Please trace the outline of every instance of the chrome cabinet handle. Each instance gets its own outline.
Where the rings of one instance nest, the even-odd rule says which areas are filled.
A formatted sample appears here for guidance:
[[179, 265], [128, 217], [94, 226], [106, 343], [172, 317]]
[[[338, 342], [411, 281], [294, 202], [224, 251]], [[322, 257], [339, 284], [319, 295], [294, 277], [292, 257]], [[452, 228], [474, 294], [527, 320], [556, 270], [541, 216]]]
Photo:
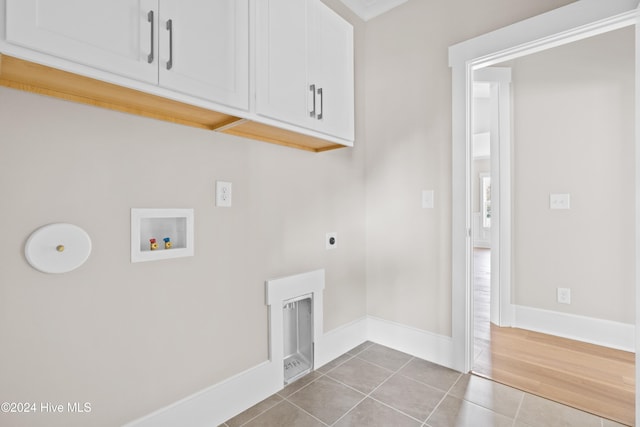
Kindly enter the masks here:
[[311, 84], [309, 88], [313, 95], [313, 108], [311, 112], [310, 113], [310, 117], [315, 118], [316, 116], [316, 95], [315, 84]]
[[323, 90], [322, 88], [318, 88], [317, 92], [320, 98], [320, 111], [317, 115], [317, 119], [320, 120], [322, 120], [323, 116]]
[[167, 62], [166, 66], [167, 70], [171, 70], [173, 65], [173, 32], [172, 21], [173, 20], [169, 19], [166, 24], [166, 28], [169, 32], [169, 59]]
[[149, 11], [147, 17], [150, 24], [151, 33], [150, 42], [150, 52], [147, 59], [148, 63], [152, 63], [154, 60], [154, 13], [153, 11]]

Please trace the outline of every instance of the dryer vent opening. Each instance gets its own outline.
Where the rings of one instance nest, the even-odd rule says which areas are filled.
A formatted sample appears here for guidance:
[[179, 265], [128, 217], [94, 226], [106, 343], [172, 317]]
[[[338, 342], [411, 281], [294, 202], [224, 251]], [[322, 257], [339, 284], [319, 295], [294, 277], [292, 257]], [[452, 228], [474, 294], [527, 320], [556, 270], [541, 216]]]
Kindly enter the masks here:
[[312, 295], [310, 294], [283, 301], [283, 345], [284, 357], [283, 361], [284, 369], [284, 385], [288, 384], [310, 372], [313, 368], [313, 302]]

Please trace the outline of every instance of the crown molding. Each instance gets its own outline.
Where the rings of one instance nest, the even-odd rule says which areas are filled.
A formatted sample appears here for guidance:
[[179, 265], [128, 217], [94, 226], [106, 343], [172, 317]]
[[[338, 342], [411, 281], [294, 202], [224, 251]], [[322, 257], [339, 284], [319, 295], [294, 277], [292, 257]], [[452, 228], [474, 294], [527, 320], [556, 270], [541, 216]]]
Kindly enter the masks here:
[[384, 13], [406, 2], [408, 0], [340, 0], [363, 20], [367, 21]]

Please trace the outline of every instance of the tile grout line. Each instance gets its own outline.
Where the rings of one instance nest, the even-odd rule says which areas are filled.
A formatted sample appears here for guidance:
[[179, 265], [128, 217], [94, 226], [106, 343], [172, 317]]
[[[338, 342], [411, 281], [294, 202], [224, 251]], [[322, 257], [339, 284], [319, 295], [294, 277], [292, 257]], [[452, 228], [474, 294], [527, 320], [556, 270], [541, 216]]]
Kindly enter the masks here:
[[368, 395], [364, 395], [364, 397], [359, 401], [351, 408], [347, 411], [334, 422], [331, 426], [335, 426], [336, 424], [350, 413], [359, 405], [365, 400], [368, 398]]
[[[459, 372], [458, 377], [446, 391], [400, 373], [400, 371], [414, 360], [423, 360], [410, 355], [412, 357], [395, 371], [390, 370], [360, 357], [357, 358], [386, 370], [392, 373], [391, 375], [371, 391], [366, 397], [416, 421], [420, 423], [423, 427], [427, 425], [428, 420], [437, 409], [453, 388], [460, 380], [465, 375]], [[373, 393], [391, 379], [394, 375], [399, 375], [413, 382], [444, 393], [443, 397], [429, 414], [425, 420], [423, 421], [396, 408], [384, 402], [379, 400], [372, 396]], [[359, 391], [354, 388], [337, 380], [340, 383], [354, 390]], [[329, 376], [331, 378], [335, 380], [333, 377]]]
[[[321, 372], [317, 370], [311, 371], [319, 374], [319, 376], [303, 386], [286, 396], [281, 395], [280, 392], [275, 392], [282, 398], [288, 400], [288, 397], [290, 397], [306, 388], [322, 377], [327, 376], [328, 373], [341, 366], [345, 363], [356, 357], [351, 355], [351, 357], [332, 368], [326, 372]], [[332, 377], [328, 377], [332, 379]], [[347, 354], [349, 353], [344, 353]], [[296, 382], [292, 383], [293, 384]]]
[[[281, 400], [240, 425], [244, 426], [279, 405], [286, 401], [287, 402], [304, 413], [310, 416], [325, 426], [329, 425], [293, 402], [289, 398], [308, 387], [323, 377], [325, 377], [358, 393], [364, 396], [357, 403], [330, 425], [333, 426], [350, 413], [359, 405], [368, 398], [378, 403], [419, 423], [425, 424], [433, 412], [433, 410], [424, 422], [392, 406], [373, 397], [372, 394], [386, 383], [397, 374], [413, 382], [426, 386], [435, 390], [444, 391], [437, 388], [402, 374], [399, 372], [417, 358], [407, 353], [410, 358], [395, 370], [390, 369], [357, 356], [377, 343], [372, 343], [359, 352], [355, 354], [347, 352], [348, 358], [332, 368], [323, 373], [319, 371], [313, 371], [319, 374], [318, 377], [286, 396], [280, 394], [281, 391], [275, 393]], [[356, 358], [363, 362], [382, 369], [390, 374], [386, 379], [368, 393], [365, 393], [331, 376], [330, 373], [344, 364], [354, 359]], [[462, 376], [461, 374], [445, 394], [445, 397]], [[435, 406], [437, 408], [442, 400]]]
[[308, 415], [319, 422], [325, 426], [329, 426], [330, 425], [326, 423], [307, 411], [303, 408], [297, 405], [293, 402], [288, 400], [289, 399], [284, 399], [284, 400], [292, 405], [296, 408], [300, 410], [304, 413]]
[[356, 358], [372, 365], [380, 368], [391, 373], [391, 375], [383, 381], [370, 392], [367, 394], [339, 380], [328, 374], [339, 366], [324, 374], [333, 380], [353, 390], [359, 392], [357, 393], [365, 394], [365, 397], [368, 397], [380, 387], [384, 384], [392, 377], [413, 360], [416, 358], [410, 355], [410, 359], [401, 366], [395, 371], [389, 369], [363, 359], [356, 356], [354, 356], [350, 359]]
[[370, 399], [396, 411], [397, 412], [406, 416], [418, 422], [422, 423], [422, 421], [382, 401], [375, 398], [372, 395], [377, 389], [381, 387], [393, 377], [396, 375], [400, 375], [408, 379], [420, 384], [427, 385], [425, 384], [414, 380], [400, 373], [401, 370], [413, 361], [417, 359], [415, 356], [411, 356], [410, 359], [395, 371], [391, 371], [393, 375], [391, 375], [371, 391], [368, 396]]
[[[309, 386], [314, 383], [318, 380], [325, 376], [327, 376], [326, 373], [321, 373], [318, 377], [314, 379], [299, 389], [287, 396], [286, 397], [282, 396], [283, 400], [287, 402], [304, 413], [308, 415], [319, 422], [325, 426], [329, 426], [329, 425], [293, 402], [288, 398], [296, 394]], [[347, 359], [351, 361], [351, 358]], [[338, 365], [339, 366], [342, 364]]]
[[523, 404], [526, 393], [524, 392], [522, 392], [522, 396], [519, 403], [518, 407], [514, 416], [513, 422], [513, 426], [515, 427], [516, 423], [516, 421], [518, 418], [519, 417], [521, 408]]
[[379, 400], [374, 397], [369, 396], [370, 399], [387, 407], [407, 417], [418, 422], [418, 423], [422, 423], [424, 422], [419, 419], [418, 419], [411, 415], [404, 412], [399, 409], [392, 406], [384, 402]]
[[[429, 414], [425, 420], [423, 425], [426, 425], [427, 421], [431, 418], [441, 405], [443, 402], [449, 395], [451, 391], [464, 375], [465, 374], [459, 373], [457, 380], [453, 382], [453, 383], [444, 394], [443, 396], [438, 403]], [[452, 396], [450, 397], [454, 397], [456, 396]]]
[[[318, 419], [293, 403], [287, 398], [293, 395], [304, 389], [317, 380], [321, 378], [327, 374], [314, 371], [319, 373], [319, 376], [292, 393], [287, 396], [282, 395], [278, 392], [274, 393], [274, 395], [267, 397], [267, 399], [275, 395], [276, 395], [282, 399], [258, 414], [240, 425], [239, 427], [244, 426], [257, 418], [263, 415], [270, 410], [281, 404], [286, 401], [287, 402], [302, 410], [306, 413], [311, 416], [325, 425], [327, 424]], [[229, 426], [228, 425], [225, 421], [225, 425]]]
[[[281, 396], [284, 400], [321, 423], [326, 426], [330, 426], [329, 425], [293, 402], [288, 399], [290, 397], [296, 394], [309, 386], [314, 383], [318, 380], [325, 376], [332, 380], [344, 385], [354, 390], [353, 388], [336, 380], [332, 377], [327, 374], [332, 371], [343, 365], [345, 363], [357, 357], [347, 352], [350, 357], [334, 367], [330, 369], [324, 373], [320, 373], [320, 376], [314, 379], [307, 384], [302, 387], [289, 395], [287, 397]], [[337, 420], [331, 425], [333, 425], [337, 422], [354, 408], [351, 408]], [[366, 395], [362, 400], [357, 403], [354, 407], [360, 404], [366, 397]], [[319, 371], [314, 370], [315, 373]], [[362, 394], [359, 390], [358, 392]]]
[[[354, 354], [348, 352], [344, 353], [350, 357], [324, 373], [316, 370], [313, 371], [319, 373], [319, 376], [293, 392], [287, 396], [284, 396], [278, 392], [274, 393], [283, 400], [276, 403], [245, 422], [240, 425], [241, 427], [249, 423], [259, 417], [263, 415], [268, 411], [283, 403], [285, 401], [302, 411], [327, 427], [329, 425], [289, 400], [289, 398], [306, 388], [322, 377], [327, 376], [333, 380], [335, 380], [326, 374], [356, 357], [355, 356], [373, 345], [373, 342], [370, 345], [354, 355]], [[224, 425], [228, 427], [228, 425], [225, 421]], [[351, 411], [352, 407], [347, 413]]]
[[399, 367], [397, 370], [390, 369], [387, 367], [382, 366], [376, 363], [359, 356], [362, 352], [355, 356], [353, 357], [356, 357], [361, 360], [371, 364], [375, 366], [391, 372], [396, 373], [400, 371], [402, 369], [413, 360], [417, 358], [407, 353], [403, 353], [409, 355], [410, 359]]
[[286, 396], [285, 396], [278, 394], [279, 396], [285, 400], [289, 400], [289, 396], [290, 397], [300, 392], [305, 389], [318, 380], [327, 375], [326, 373], [320, 373], [320, 375], [316, 378], [315, 378], [311, 381], [293, 392]]
[[[425, 385], [431, 388], [431, 386], [415, 380], [411, 378], [400, 373], [401, 370], [408, 365], [414, 360], [419, 360], [415, 356], [411, 356], [411, 358], [396, 371], [384, 381], [375, 388], [370, 394], [372, 394], [380, 387], [384, 384], [395, 375], [400, 375], [406, 378], [419, 384]], [[371, 396], [368, 396], [373, 400], [386, 406], [418, 422], [424, 424], [429, 417], [428, 415], [424, 422], [404, 412], [399, 409], [394, 407]]]
[[[338, 419], [333, 425], [337, 423], [346, 416], [365, 400], [368, 398], [389, 408], [420, 423], [421, 421], [410, 415], [405, 413], [397, 408], [394, 407], [373, 397], [372, 394], [379, 388], [383, 385], [391, 378], [395, 375], [399, 373], [399, 371], [411, 362], [415, 357], [411, 355], [410, 359], [401, 366], [395, 371], [393, 371], [361, 358], [357, 358], [363, 361], [383, 369], [391, 373], [388, 377], [377, 386], [373, 389], [367, 394], [355, 405]], [[351, 389], [362, 393], [362, 392], [330, 376], [329, 377], [333, 380]]]
[[[255, 416], [244, 422], [239, 425], [239, 427], [245, 426], [247, 424], [266, 413], [268, 411], [272, 409], [281, 404], [284, 400], [283, 398], [282, 400], [270, 406]], [[223, 423], [227, 426], [228, 426], [227, 422]]]
[[[332, 427], [344, 420], [348, 415], [356, 413], [355, 409], [368, 399], [392, 411], [418, 423], [422, 427], [430, 427], [429, 422], [443, 405], [444, 400], [450, 397], [463, 400], [474, 406], [485, 409], [494, 414], [503, 415], [490, 408], [486, 408], [482, 405], [452, 395], [452, 390], [459, 384], [467, 374], [457, 373], [457, 378], [445, 391], [438, 387], [409, 376], [401, 371], [416, 360], [423, 360], [409, 354], [403, 353], [410, 358], [396, 369], [390, 369], [368, 360], [361, 356], [368, 350], [371, 350], [377, 343], [369, 342], [367, 346], [354, 353], [346, 352], [344, 360], [324, 372], [315, 370], [317, 377], [286, 396], [279, 394], [285, 390], [283, 389], [273, 394], [281, 400], [276, 402], [241, 424], [239, 426], [245, 426], [263, 416], [268, 412], [285, 402], [315, 420], [323, 426]], [[362, 397], [333, 422], [323, 421], [289, 399], [324, 377], [357, 393]], [[437, 403], [423, 421], [412, 416], [393, 406], [375, 398], [373, 394], [390, 381], [396, 375], [410, 381], [444, 393]], [[364, 364], [381, 369], [390, 375], [367, 393], [357, 389], [333, 377], [331, 373], [338, 369], [348, 362], [352, 362], [356, 359]], [[515, 427], [520, 417], [523, 413], [524, 401], [528, 393], [520, 390], [522, 393], [512, 420], [511, 426]], [[599, 415], [599, 427], [604, 427], [607, 420]], [[226, 420], [220, 427], [231, 427]], [[397, 359], [390, 358], [389, 362], [397, 362]], [[383, 356], [380, 361], [385, 362], [386, 360]], [[345, 378], [351, 382], [350, 377]], [[359, 384], [356, 380], [355, 385]]]

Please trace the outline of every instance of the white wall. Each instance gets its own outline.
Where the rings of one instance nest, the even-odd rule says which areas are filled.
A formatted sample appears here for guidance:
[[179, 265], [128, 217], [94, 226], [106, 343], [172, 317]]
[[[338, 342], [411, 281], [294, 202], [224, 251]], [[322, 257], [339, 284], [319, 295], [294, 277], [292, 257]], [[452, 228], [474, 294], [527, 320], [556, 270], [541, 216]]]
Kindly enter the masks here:
[[[634, 119], [634, 30], [630, 27], [519, 59], [513, 62], [514, 170], [514, 288], [516, 304], [631, 324], [635, 323], [634, 286]], [[571, 210], [549, 210], [549, 193], [571, 193]], [[557, 304], [556, 287], [571, 287], [571, 305]]]

